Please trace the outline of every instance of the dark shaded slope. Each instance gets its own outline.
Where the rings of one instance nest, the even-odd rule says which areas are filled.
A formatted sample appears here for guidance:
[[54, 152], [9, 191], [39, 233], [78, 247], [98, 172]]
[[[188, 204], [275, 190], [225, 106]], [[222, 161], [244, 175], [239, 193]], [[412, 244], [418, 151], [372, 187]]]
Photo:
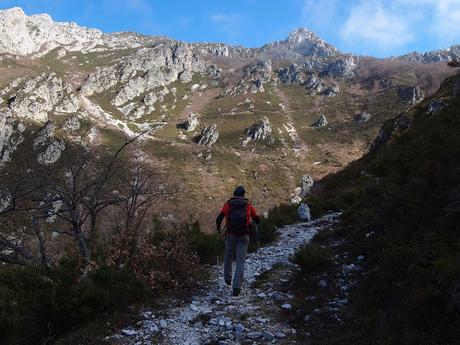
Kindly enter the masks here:
[[[340, 173], [326, 177], [310, 202], [316, 212], [330, 208], [340, 208], [344, 210], [344, 222], [350, 227], [344, 248], [352, 258], [362, 254], [366, 258], [361, 282], [352, 295], [349, 305], [344, 309], [343, 323], [327, 333], [325, 344], [458, 344], [460, 340], [460, 123], [460, 96], [453, 96], [452, 89], [458, 77], [453, 77], [446, 80], [432, 99], [426, 100], [413, 110], [403, 115], [410, 124], [409, 128], [388, 122], [384, 127], [395, 130], [387, 143], [383, 143], [360, 160], [353, 163]], [[431, 115], [427, 112], [432, 100], [440, 98], [448, 103], [448, 107]]]

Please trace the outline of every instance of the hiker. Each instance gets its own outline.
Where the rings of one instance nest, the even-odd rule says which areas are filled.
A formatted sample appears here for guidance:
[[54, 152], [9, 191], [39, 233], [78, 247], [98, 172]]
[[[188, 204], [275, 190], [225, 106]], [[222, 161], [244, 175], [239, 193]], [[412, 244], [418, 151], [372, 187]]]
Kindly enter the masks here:
[[244, 264], [250, 240], [250, 236], [251, 218], [256, 224], [260, 224], [260, 219], [256, 213], [255, 208], [250, 204], [249, 200], [244, 198], [245, 190], [243, 186], [238, 186], [234, 191], [234, 196], [226, 202], [221, 211], [216, 219], [217, 231], [219, 234], [221, 231], [221, 225], [224, 218], [226, 219], [226, 234], [225, 243], [224, 266], [224, 278], [225, 282], [229, 287], [232, 283], [232, 259], [236, 255], [236, 266], [233, 281], [233, 296], [238, 296], [241, 290], [244, 268]]

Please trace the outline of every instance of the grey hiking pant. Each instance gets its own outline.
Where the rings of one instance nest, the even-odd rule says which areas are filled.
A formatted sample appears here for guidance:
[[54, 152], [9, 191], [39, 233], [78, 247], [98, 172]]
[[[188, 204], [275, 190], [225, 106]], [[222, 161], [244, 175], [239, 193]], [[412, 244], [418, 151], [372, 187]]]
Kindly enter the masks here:
[[242, 236], [238, 236], [227, 234], [225, 241], [224, 269], [224, 278], [226, 282], [231, 281], [232, 279], [232, 265], [233, 257], [236, 257], [236, 266], [234, 275], [233, 280], [233, 289], [241, 289], [242, 281], [243, 281], [244, 267], [245, 260], [250, 240], [249, 235]]

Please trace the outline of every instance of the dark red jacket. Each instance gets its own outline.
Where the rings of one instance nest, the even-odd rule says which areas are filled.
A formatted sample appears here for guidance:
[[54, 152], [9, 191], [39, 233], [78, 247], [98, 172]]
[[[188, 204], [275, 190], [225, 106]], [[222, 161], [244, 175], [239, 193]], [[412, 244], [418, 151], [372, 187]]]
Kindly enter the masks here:
[[[246, 210], [246, 229], [242, 232], [237, 233], [237, 234], [229, 232], [231, 234], [236, 235], [240, 235], [242, 236], [250, 234], [250, 229], [251, 219], [253, 219], [257, 225], [260, 223], [260, 219], [255, 209], [249, 201], [247, 201]], [[241, 197], [234, 197], [225, 203], [218, 216], [216, 219], [216, 224], [218, 229], [222, 228], [221, 227], [221, 223], [225, 217], [227, 225], [229, 223], [230, 207], [231, 209], [230, 202], [231, 200], [237, 198], [243, 198]]]

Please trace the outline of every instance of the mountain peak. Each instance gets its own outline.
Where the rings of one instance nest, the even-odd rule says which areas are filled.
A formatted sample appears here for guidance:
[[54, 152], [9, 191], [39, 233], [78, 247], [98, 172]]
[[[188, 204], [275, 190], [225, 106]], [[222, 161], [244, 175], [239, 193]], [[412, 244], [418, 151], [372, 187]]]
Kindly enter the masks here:
[[2, 10], [0, 10], [0, 16], [21, 16], [25, 17], [26, 15], [24, 11], [21, 7], [13, 7], [8, 9]]
[[310, 30], [306, 28], [298, 28], [290, 32], [286, 40], [287, 41], [291, 43], [298, 44], [303, 42], [304, 41], [322, 41], [322, 39], [318, 37], [315, 33]]
[[288, 37], [283, 40], [274, 42], [261, 48], [265, 51], [280, 57], [287, 57], [295, 55], [310, 56], [332, 56], [341, 54], [340, 50], [326, 42], [312, 31], [306, 28], [297, 28], [289, 33]]

